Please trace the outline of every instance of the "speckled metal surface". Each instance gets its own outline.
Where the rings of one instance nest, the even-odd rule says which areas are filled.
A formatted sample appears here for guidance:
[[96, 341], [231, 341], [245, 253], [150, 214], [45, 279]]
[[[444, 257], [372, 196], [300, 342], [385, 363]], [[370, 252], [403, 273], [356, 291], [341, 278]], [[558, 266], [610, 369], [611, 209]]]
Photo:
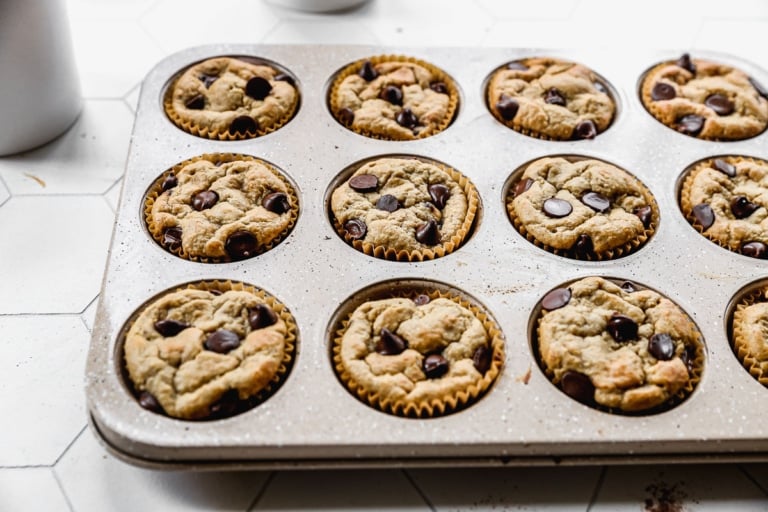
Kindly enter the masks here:
[[[358, 46], [237, 46], [196, 47], [168, 57], [150, 72], [143, 85], [87, 366], [87, 396], [93, 427], [114, 453], [136, 464], [158, 467], [211, 468], [525, 464], [768, 459], [768, 391], [744, 370], [731, 351], [726, 331], [728, 307], [733, 296], [751, 283], [768, 277], [768, 263], [724, 251], [695, 232], [676, 205], [679, 175], [694, 161], [715, 155], [736, 154], [768, 158], [768, 133], [740, 142], [708, 142], [681, 135], [658, 123], [642, 107], [637, 93], [640, 77], [653, 63], [678, 57], [681, 51], [611, 52], [489, 48], [389, 48]], [[198, 279], [233, 279], [261, 287], [286, 304], [296, 318], [299, 332], [298, 354], [289, 377], [275, 395], [255, 409], [227, 420], [186, 423], [141, 409], [122, 380], [117, 336], [128, 317], [149, 298], [164, 290]], [[495, 317], [506, 337], [506, 362], [499, 379], [485, 397], [461, 412], [426, 421], [389, 416], [359, 402], [336, 379], [330, 357], [330, 332], [337, 307], [367, 287], [390, 280], [431, 280], [467, 293]], [[554, 387], [537, 366], [528, 340], [531, 315], [542, 295], [557, 285], [589, 274], [633, 280], [668, 295], [694, 319], [704, 335], [707, 356], [703, 377], [693, 395], [673, 409], [659, 414], [633, 417], [610, 414], [579, 404]], [[184, 159], [210, 152], [247, 153], [274, 163], [298, 186], [301, 211], [296, 226], [284, 241], [265, 254], [237, 263], [207, 264], [184, 261], [161, 249], [147, 233], [141, 215], [143, 195], [156, 176]], [[471, 179], [483, 200], [480, 220], [470, 240], [452, 254], [429, 262], [407, 263], [378, 260], [353, 250], [335, 233], [327, 214], [328, 191], [341, 171], [357, 161], [389, 153], [422, 156], [447, 163]], [[521, 237], [508, 220], [503, 201], [511, 172], [538, 157], [563, 154], [601, 158], [632, 172], [652, 190], [661, 211], [658, 231], [643, 248], [624, 258], [603, 262], [580, 262], [546, 253]], [[302, 98], [297, 116], [280, 130], [252, 141], [223, 142], [206, 140], [181, 132], [163, 114], [161, 102], [168, 79], [188, 64], [215, 55], [254, 55], [279, 63], [297, 76]], [[444, 133], [419, 141], [396, 142], [367, 139], [348, 131], [332, 118], [326, 104], [327, 87], [335, 71], [353, 60], [379, 54], [411, 55], [440, 66], [458, 82], [462, 95], [458, 117]], [[620, 108], [613, 126], [593, 140], [561, 142], [536, 140], [509, 130], [491, 117], [484, 103], [484, 81], [492, 70], [509, 60], [545, 54], [578, 61], [594, 69], [612, 85]], [[733, 64], [767, 84], [767, 71], [728, 55], [701, 52], [693, 55]]]

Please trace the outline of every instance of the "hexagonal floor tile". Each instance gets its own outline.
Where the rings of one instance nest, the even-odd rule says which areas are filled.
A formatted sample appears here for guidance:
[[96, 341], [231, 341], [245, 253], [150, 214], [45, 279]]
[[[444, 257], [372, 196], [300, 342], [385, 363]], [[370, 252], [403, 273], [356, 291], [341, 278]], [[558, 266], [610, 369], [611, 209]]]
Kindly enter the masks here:
[[[0, 266], [4, 279], [0, 288], [0, 311], [7, 314], [30, 313], [81, 313], [99, 292], [115, 215], [102, 196], [23, 196], [12, 198], [0, 208]], [[27, 290], [24, 294], [17, 290]]]
[[0, 206], [8, 200], [10, 196], [10, 194], [7, 188], [3, 182], [4, 181], [0, 180]]
[[480, 7], [488, 11], [495, 19], [504, 20], [511, 20], [545, 18], [548, 20], [561, 19], [568, 19], [572, 14], [577, 5], [571, 0], [551, 0], [545, 3], [541, 2], [510, 2], [507, 0], [476, 0]]
[[41, 194], [85, 194], [106, 192], [123, 174], [134, 118], [126, 104], [119, 100], [95, 100], [84, 102], [84, 108], [78, 120], [65, 134], [38, 149], [0, 159], [0, 175], [7, 184], [12, 195]]
[[107, 3], [102, 0], [66, 0], [67, 6], [70, 17], [95, 20], [107, 20], [111, 19], [116, 20], [136, 19], [148, 10], [157, 0], [111, 0]]
[[265, 43], [284, 44], [347, 44], [376, 45], [380, 42], [367, 26], [351, 21], [335, 19], [328, 20], [324, 19], [300, 20], [292, 20], [281, 23], [263, 39]]
[[70, 509], [56, 481], [50, 468], [26, 468], [22, 469], [0, 469], [0, 504], [4, 511], [39, 511], [60, 512], [69, 511]]
[[87, 429], [70, 448], [55, 467], [55, 471], [66, 495], [75, 511], [89, 511], [132, 512], [140, 510], [172, 512], [176, 511], [209, 510], [246, 511], [262, 488], [269, 475], [267, 472], [201, 472], [157, 471], [135, 467], [117, 459], [108, 453], [95, 438], [91, 430]]
[[3, 383], [0, 387], [0, 401], [3, 405], [3, 418], [13, 418], [12, 422], [0, 421], [0, 436], [3, 440], [3, 448], [0, 452], [0, 466], [52, 465], [86, 424], [83, 384], [86, 354], [90, 336], [83, 322], [75, 315], [54, 316], [0, 316], [0, 332], [4, 332], [0, 350], [0, 373]]

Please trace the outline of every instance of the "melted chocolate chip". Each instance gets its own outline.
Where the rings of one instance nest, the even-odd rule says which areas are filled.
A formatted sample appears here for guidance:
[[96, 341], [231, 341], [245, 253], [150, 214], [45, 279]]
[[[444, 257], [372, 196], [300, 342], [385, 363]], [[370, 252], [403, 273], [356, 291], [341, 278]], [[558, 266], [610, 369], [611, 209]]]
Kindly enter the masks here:
[[752, 213], [758, 209], [760, 206], [750, 201], [744, 196], [735, 196], [730, 202], [730, 210], [737, 219], [741, 219], [749, 217]]
[[430, 220], [426, 223], [421, 225], [416, 229], [415, 236], [416, 240], [423, 244], [431, 246], [437, 245], [440, 241], [440, 235], [437, 223], [435, 220]]
[[766, 89], [763, 85], [753, 78], [749, 77], [748, 79], [749, 83], [753, 86], [759, 95], [767, 99], [768, 99], [768, 89]]
[[234, 135], [238, 134], [242, 135], [251, 134], [255, 134], [258, 132], [259, 126], [256, 120], [249, 116], [242, 115], [235, 118], [232, 122], [228, 130], [230, 134]]
[[154, 323], [154, 329], [160, 334], [165, 337], [171, 337], [176, 335], [190, 326], [189, 324], [175, 320], [171, 319], [162, 319], [164, 320], [159, 320]]
[[768, 258], [768, 245], [762, 242], [757, 241], [753, 241], [742, 244], [740, 249], [742, 254], [749, 257], [761, 259], [765, 259]]
[[598, 81], [594, 81], [596, 82], [593, 82], [593, 87], [600, 93], [604, 94], [608, 94], [608, 90], [606, 86], [602, 83]]
[[294, 78], [289, 75], [282, 73], [280, 73], [274, 77], [274, 80], [278, 81], [282, 81], [287, 83], [294, 87], [296, 86]]
[[610, 200], [606, 197], [601, 194], [594, 192], [590, 191], [582, 196], [581, 201], [586, 205], [592, 209], [600, 213], [605, 213], [610, 207]]
[[694, 370], [694, 364], [697, 358], [695, 346], [686, 346], [684, 351], [681, 355], [681, 359], [686, 366], [689, 373]]
[[205, 190], [198, 193], [193, 196], [191, 205], [195, 210], [200, 211], [211, 208], [218, 202], [219, 198], [218, 194], [214, 191], [210, 190]]
[[255, 306], [248, 309], [248, 321], [251, 328], [255, 330], [267, 327], [276, 323], [278, 319], [277, 315], [270, 307], [265, 304], [258, 304]]
[[694, 136], [698, 135], [703, 128], [704, 122], [705, 121], [703, 117], [695, 114], [689, 114], [683, 116], [677, 120], [677, 131], [686, 134]]
[[589, 140], [595, 138], [597, 134], [597, 128], [593, 120], [588, 119], [579, 122], [575, 127], [573, 137], [577, 140]]
[[197, 95], [185, 102], [185, 107], [192, 110], [200, 110], [204, 109], [205, 105], [205, 98], [201, 95]]
[[430, 302], [430, 300], [431, 300], [429, 296], [425, 294], [418, 294], [413, 300], [414, 303], [418, 306], [424, 305]]
[[662, 82], [657, 82], [654, 86], [651, 92], [651, 97], [653, 101], [657, 101], [668, 100], [672, 99], [676, 97], [676, 93], [675, 89], [672, 85]]
[[406, 107], [396, 115], [396, 122], [403, 127], [411, 129], [415, 128], [418, 124], [418, 119], [415, 115], [410, 108]]
[[380, 98], [392, 104], [397, 105], [402, 105], [403, 98], [403, 94], [400, 88], [395, 86], [389, 85], [382, 90], [380, 94]]
[[378, 73], [372, 63], [367, 59], [363, 64], [358, 74], [360, 76], [365, 80], [369, 82], [373, 80], [380, 75]]
[[651, 336], [648, 345], [648, 351], [654, 357], [659, 360], [666, 361], [673, 358], [675, 351], [675, 345], [673, 340], [669, 334], [663, 333], [658, 333]]
[[437, 81], [439, 82], [433, 82], [429, 84], [429, 88], [435, 92], [439, 93], [440, 94], [448, 94], [448, 89], [445, 83], [443, 82]]
[[178, 249], [181, 245], [182, 241], [182, 229], [179, 227], [169, 227], [163, 230], [162, 239], [162, 244], [170, 250], [174, 250]]
[[379, 197], [376, 204], [376, 208], [382, 210], [387, 211], [391, 213], [399, 209], [401, 206], [399, 202], [395, 196], [388, 194], [386, 194]]
[[527, 178], [518, 182], [517, 182], [514, 188], [514, 198], [519, 196], [526, 191], [529, 190], [534, 181], [529, 178]]
[[515, 61], [507, 64], [506, 67], [509, 70], [522, 71], [526, 71], [529, 69], [527, 66], [520, 62]]
[[205, 74], [201, 74], [198, 78], [203, 83], [206, 88], [208, 88], [220, 77]]
[[262, 200], [262, 206], [266, 209], [276, 214], [280, 215], [289, 211], [290, 209], [290, 205], [287, 194], [280, 192], [274, 192], [265, 196]]
[[571, 290], [567, 288], [559, 288], [551, 291], [544, 296], [541, 302], [542, 308], [548, 311], [556, 310], [568, 304], [571, 298]]
[[353, 110], [349, 108], [345, 107], [340, 110], [337, 114], [337, 118], [343, 125], [347, 126], [351, 126], [353, 123], [355, 115]]
[[624, 281], [620, 286], [622, 290], [629, 293], [633, 293], [637, 291], [635, 284], [630, 281]]
[[580, 259], [587, 259], [594, 256], [594, 247], [593, 242], [590, 236], [586, 234], [580, 234], [575, 242], [572, 247], [571, 250], [576, 257]]
[[715, 93], [706, 98], [704, 104], [720, 116], [730, 115], [734, 110], [734, 104], [724, 95]]
[[645, 228], [649, 228], [651, 224], [652, 220], [652, 208], [648, 205], [644, 205], [633, 209], [632, 213], [637, 216]]
[[431, 354], [426, 357], [423, 362], [423, 370], [427, 378], [434, 379], [441, 377], [448, 372], [450, 362], [441, 355], [437, 354]]
[[696, 73], [696, 69], [688, 53], [684, 53], [675, 63], [676, 65], [685, 69], [694, 75]]
[[621, 343], [631, 341], [637, 339], [638, 329], [637, 323], [629, 317], [616, 313], [614, 313], [607, 323], [607, 330], [614, 340]]
[[704, 230], [708, 229], [714, 222], [715, 218], [715, 214], [709, 205], [703, 203], [693, 207], [692, 212], [694, 216], [695, 220], [701, 227]]
[[147, 391], [143, 391], [139, 394], [138, 401], [140, 406], [145, 409], [159, 414], [163, 414], [164, 410], [159, 402], [154, 395]]
[[518, 111], [519, 107], [518, 102], [514, 99], [506, 95], [502, 95], [498, 102], [496, 104], [496, 108], [503, 120], [509, 121], [513, 119], [516, 115]]
[[361, 174], [351, 178], [348, 183], [353, 190], [363, 193], [372, 192], [378, 189], [379, 183], [377, 176], [369, 174]]
[[482, 345], [475, 350], [472, 356], [473, 364], [476, 370], [482, 374], [485, 374], [491, 366], [492, 358], [492, 352], [488, 346]]
[[561, 106], [565, 106], [566, 102], [565, 98], [561, 92], [556, 88], [552, 87], [546, 91], [544, 98], [545, 103]]
[[178, 182], [177, 178], [174, 173], [169, 173], [163, 180], [161, 186], [161, 191], [166, 191], [177, 186]]
[[730, 177], [736, 177], [736, 167], [723, 159], [718, 159], [713, 160], [713, 167], [717, 170], [725, 174]]
[[231, 389], [226, 392], [215, 402], [209, 407], [209, 419], [219, 419], [231, 416], [237, 413], [240, 408], [241, 404], [237, 390]]
[[247, 96], [257, 100], [262, 100], [267, 97], [272, 89], [272, 87], [268, 80], [257, 76], [258, 77], [253, 77], [246, 82], [245, 92]]
[[376, 352], [383, 355], [396, 355], [402, 353], [407, 347], [407, 343], [405, 339], [389, 330], [390, 329], [382, 328], [379, 339], [375, 347]]
[[359, 240], [364, 238], [367, 232], [367, 226], [363, 220], [359, 219], [350, 219], [344, 223], [344, 228], [347, 233], [351, 239], [355, 240]]
[[563, 374], [560, 381], [560, 386], [564, 393], [581, 403], [588, 404], [593, 403], [595, 388], [588, 376], [582, 373], [570, 370], [566, 370]]
[[206, 350], [209, 350], [217, 353], [224, 354], [229, 352], [240, 346], [241, 341], [237, 333], [226, 329], [219, 329], [208, 336], [203, 345]]
[[445, 184], [429, 184], [428, 191], [433, 203], [438, 209], [442, 210], [445, 206], [447, 201], [450, 196], [450, 190]]
[[225, 250], [232, 260], [239, 260], [251, 257], [257, 255], [258, 241], [256, 237], [248, 231], [242, 230], [238, 230], [229, 235], [225, 244]]
[[551, 198], [544, 201], [543, 206], [543, 210], [546, 215], [552, 218], [561, 218], [569, 215], [573, 209], [569, 202], [558, 198]]

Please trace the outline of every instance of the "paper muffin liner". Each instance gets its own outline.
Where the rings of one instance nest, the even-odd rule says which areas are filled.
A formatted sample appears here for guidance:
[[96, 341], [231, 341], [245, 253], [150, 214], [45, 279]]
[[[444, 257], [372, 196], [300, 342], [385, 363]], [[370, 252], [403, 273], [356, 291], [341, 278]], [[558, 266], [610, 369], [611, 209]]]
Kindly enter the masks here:
[[298, 196], [294, 187], [281, 172], [270, 163], [258, 158], [248, 155], [229, 153], [211, 153], [197, 156], [181, 162], [163, 172], [151, 185], [145, 195], [143, 206], [143, 215], [146, 228], [155, 242], [169, 252], [183, 259], [196, 262], [207, 263], [215, 263], [230, 262], [230, 258], [207, 257], [189, 254], [180, 243], [178, 248], [171, 248], [163, 243], [163, 229], [152, 220], [152, 209], [158, 196], [163, 193], [162, 186], [163, 180], [171, 174], [178, 176], [178, 172], [186, 166], [201, 160], [205, 160], [214, 163], [226, 163], [236, 161], [252, 161], [257, 162], [268, 169], [285, 184], [287, 193], [291, 207], [288, 224], [284, 230], [272, 239], [258, 247], [253, 257], [267, 252], [284, 240], [287, 235], [291, 232], [298, 218], [299, 208]]
[[[339, 71], [331, 84], [328, 99], [331, 113], [338, 122], [350, 130], [366, 137], [381, 140], [416, 140], [428, 137], [444, 131], [454, 120], [458, 111], [459, 93], [456, 83], [446, 72], [430, 63], [413, 57], [398, 55], [380, 55], [358, 60], [346, 66]], [[374, 65], [386, 62], [399, 62], [416, 64], [425, 68], [435, 75], [437, 81], [442, 81], [448, 90], [449, 100], [448, 108], [444, 119], [438, 124], [428, 128], [411, 138], [400, 139], [391, 137], [385, 134], [377, 133], [367, 130], [354, 128], [343, 123], [338, 114], [341, 107], [338, 103], [338, 90], [341, 83], [349, 76], [358, 73], [366, 61], [370, 61]]]
[[744, 310], [748, 307], [761, 302], [768, 302], [768, 287], [764, 286], [760, 287], [748, 293], [741, 297], [733, 311], [731, 335], [731, 340], [732, 348], [737, 358], [743, 366], [749, 373], [753, 377], [764, 386], [768, 387], [768, 360], [760, 360], [756, 355], [751, 352], [744, 339], [745, 334], [740, 328], [743, 322], [740, 321], [740, 316], [744, 314]]
[[348, 391], [364, 403], [383, 412], [401, 417], [426, 419], [447, 415], [461, 410], [476, 402], [491, 388], [501, 371], [505, 358], [503, 334], [494, 320], [477, 306], [459, 296], [438, 290], [424, 290], [414, 288], [411, 293], [395, 293], [390, 298], [402, 297], [414, 299], [417, 295], [426, 295], [432, 300], [439, 298], [449, 299], [471, 311], [476, 318], [480, 320], [487, 333], [489, 344], [493, 351], [490, 366], [481, 379], [468, 388], [454, 394], [440, 397], [433, 397], [420, 401], [411, 401], [403, 399], [393, 400], [380, 394], [374, 389], [367, 389], [355, 380], [345, 367], [341, 357], [342, 339], [348, 327], [351, 315], [355, 311], [351, 311], [341, 321], [333, 339], [331, 353], [335, 371], [339, 379]]
[[194, 419], [190, 419], [171, 416], [164, 412], [158, 413], [178, 420], [189, 421], [213, 421], [238, 415], [254, 408], [263, 403], [275, 393], [285, 381], [293, 366], [298, 340], [298, 329], [294, 318], [286, 306], [273, 296], [260, 288], [242, 282], [227, 280], [202, 280], [184, 284], [164, 291], [147, 301], [133, 313], [118, 334], [116, 347], [118, 354], [115, 360], [120, 366], [119, 371], [131, 395], [138, 401], [141, 390], [137, 389], [129, 375], [125, 359], [124, 347], [127, 334], [134, 323], [146, 309], [159, 299], [170, 294], [188, 289], [206, 291], [213, 293], [223, 293], [231, 290], [248, 292], [258, 297], [283, 320], [286, 326], [286, 333], [284, 341], [284, 348], [282, 360], [275, 374], [265, 387], [249, 397], [239, 397], [238, 407], [230, 414]]
[[428, 160], [429, 163], [438, 167], [447, 174], [462, 187], [467, 198], [467, 214], [460, 228], [448, 241], [431, 248], [420, 250], [398, 250], [393, 248], [353, 239], [331, 211], [333, 225], [338, 234], [350, 245], [357, 250], [375, 258], [404, 262], [424, 261], [442, 257], [451, 253], [462, 245], [472, 231], [480, 204], [479, 195], [473, 183], [460, 172], [437, 161]]
[[[172, 98], [174, 90], [179, 79], [186, 70], [199, 63], [195, 63], [179, 71], [166, 90], [163, 99], [164, 111], [173, 124], [187, 133], [203, 138], [224, 141], [231, 141], [251, 139], [263, 136], [279, 129], [292, 119], [297, 112], [300, 102], [300, 92], [296, 86], [296, 100], [282, 116], [267, 126], [259, 126], [256, 132], [239, 133], [232, 134], [228, 130], [223, 132], [217, 130], [199, 126], [191, 120], [184, 119], [174, 108]], [[240, 60], [274, 68], [270, 62], [253, 57], [241, 57], [233, 56], [228, 58]]]
[[[589, 403], [580, 402], [587, 406], [603, 412], [625, 416], [641, 416], [657, 414], [673, 409], [689, 398], [701, 380], [705, 362], [705, 347], [702, 333], [688, 314], [676, 302], [672, 301], [685, 317], [691, 330], [696, 333], [695, 345], [686, 345], [686, 354], [690, 358], [686, 364], [689, 375], [688, 381], [678, 392], [663, 403], [646, 409], [631, 411], [626, 411], [619, 408], [613, 408], [600, 404], [593, 400]], [[555, 372], [547, 366], [540, 353], [539, 342], [541, 323], [546, 312], [538, 303], [536, 312], [535, 329], [532, 333], [532, 351], [539, 367], [554, 386], [570, 399], [577, 400], [564, 392], [555, 380]], [[618, 285], [626, 280], [610, 278], [604, 278]], [[650, 289], [631, 280], [629, 280], [640, 289]], [[671, 301], [666, 295], [656, 292], [660, 295]], [[564, 283], [563, 287], [568, 287]]]
[[639, 179], [635, 178], [636, 183], [641, 187], [644, 198], [652, 211], [650, 225], [634, 239], [626, 243], [600, 253], [592, 252], [585, 257], [570, 248], [564, 249], [553, 247], [535, 238], [526, 228], [519, 218], [513, 203], [514, 195], [514, 186], [510, 186], [507, 194], [506, 203], [509, 218], [516, 230], [532, 244], [546, 251], [559, 256], [577, 260], [596, 261], [605, 261], [620, 258], [633, 253], [642, 248], [655, 232], [659, 222], [659, 209], [654, 196], [648, 188]]

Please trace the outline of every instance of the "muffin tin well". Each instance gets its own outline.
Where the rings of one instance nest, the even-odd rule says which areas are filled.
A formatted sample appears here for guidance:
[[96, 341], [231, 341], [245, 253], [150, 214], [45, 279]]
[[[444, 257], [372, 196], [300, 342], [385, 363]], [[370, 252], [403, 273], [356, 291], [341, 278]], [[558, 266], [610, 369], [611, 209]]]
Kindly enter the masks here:
[[[682, 51], [609, 51], [496, 48], [386, 48], [366, 46], [311, 46], [213, 45], [184, 50], [158, 63], [143, 83], [88, 359], [86, 389], [91, 426], [114, 454], [134, 464], [164, 468], [279, 468], [534, 464], [717, 460], [768, 460], [768, 389], [749, 374], [733, 354], [727, 329], [731, 301], [746, 285], [768, 277], [768, 262], [723, 250], [693, 230], [678, 207], [678, 176], [694, 162], [717, 155], [741, 154], [768, 159], [768, 133], [738, 142], [701, 141], [661, 125], [644, 109], [637, 94], [638, 79], [653, 63], [677, 58]], [[255, 407], [231, 418], [199, 422], [171, 419], [141, 408], [124, 380], [119, 347], [121, 329], [150, 298], [186, 283], [210, 280], [243, 282], [278, 298], [294, 317], [300, 338], [291, 370], [277, 392]], [[669, 297], [691, 317], [706, 342], [706, 366], [691, 396], [667, 411], [639, 416], [618, 415], [587, 407], [560, 392], [540, 369], [529, 341], [530, 319], [542, 297], [555, 286], [591, 275], [638, 282]], [[331, 341], [340, 313], [382, 283], [434, 283], [465, 295], [496, 321], [504, 342], [504, 361], [492, 387], [472, 405], [441, 417], [418, 419], [385, 414], [364, 404], [343, 387], [334, 370]], [[144, 226], [144, 196], [157, 177], [184, 160], [215, 153], [251, 155], [278, 168], [294, 186], [301, 210], [291, 231], [269, 250], [245, 260], [215, 263], [185, 260], [159, 247]], [[446, 257], [408, 262], [369, 257], [348, 244], [333, 227], [328, 202], [331, 189], [353, 165], [384, 155], [407, 155], [442, 162], [459, 171], [478, 189], [480, 214], [464, 243]], [[577, 155], [611, 162], [630, 172], [651, 190], [659, 210], [656, 232], [641, 248], [623, 257], [604, 261], [573, 260], [543, 251], [518, 234], [507, 215], [505, 203], [513, 172], [534, 159], [558, 155]], [[186, 133], [170, 122], [161, 105], [170, 80], [190, 64], [218, 55], [255, 56], [291, 72], [300, 88], [301, 102], [292, 120], [276, 131], [247, 140], [210, 140]], [[454, 79], [461, 93], [456, 117], [444, 131], [417, 141], [389, 141], [363, 137], [338, 124], [326, 103], [332, 76], [348, 63], [383, 54], [412, 56], [437, 66]], [[484, 86], [491, 72], [509, 61], [547, 54], [600, 70], [620, 108], [609, 129], [591, 140], [547, 141], [520, 134], [499, 123], [487, 109]], [[692, 51], [691, 55], [729, 63], [768, 84], [768, 72], [736, 56]]]

